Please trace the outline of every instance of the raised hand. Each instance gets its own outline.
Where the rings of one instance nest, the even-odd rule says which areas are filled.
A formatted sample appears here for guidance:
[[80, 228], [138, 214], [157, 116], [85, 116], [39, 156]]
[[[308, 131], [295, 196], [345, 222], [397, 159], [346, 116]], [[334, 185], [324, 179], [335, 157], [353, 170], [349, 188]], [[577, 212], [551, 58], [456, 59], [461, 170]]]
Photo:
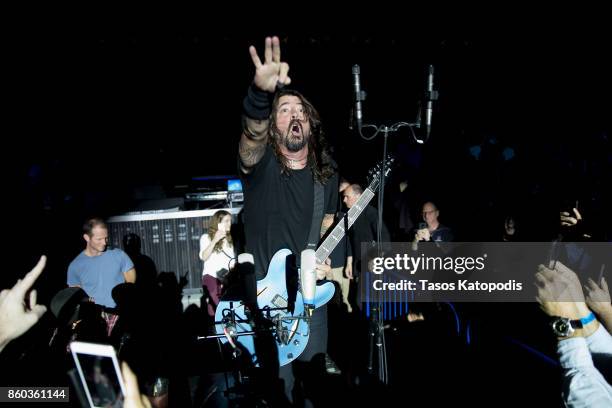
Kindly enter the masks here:
[[137, 377], [126, 362], [122, 362], [121, 367], [124, 383], [126, 394], [125, 392], [123, 407], [126, 408], [151, 408], [151, 404], [147, 397], [141, 394], [139, 389]]
[[536, 298], [544, 312], [550, 316], [559, 316], [574, 319], [578, 319], [587, 316], [589, 313], [579, 279], [573, 271], [557, 260], [554, 270], [541, 265], [538, 267], [538, 271], [535, 276], [538, 289], [538, 294]]
[[225, 230], [218, 229], [215, 234], [213, 238], [213, 240], [215, 243], [220, 241], [221, 240], [226, 237], [227, 234]]
[[422, 229], [417, 230], [415, 239], [418, 241], [425, 240], [423, 241], [428, 241], [431, 239], [431, 235], [428, 228], [424, 228]]
[[41, 256], [40, 260], [34, 268], [14, 285], [11, 289], [7, 289], [0, 292], [0, 352], [7, 343], [23, 334], [33, 326], [47, 310], [45, 306], [41, 305], [37, 305], [37, 298], [36, 291], [32, 290], [29, 294], [29, 303], [26, 299], [26, 294], [30, 289], [45, 267], [46, 261], [46, 256]]
[[573, 226], [577, 224], [578, 222], [582, 220], [582, 216], [576, 208], [573, 208], [574, 216], [571, 216], [569, 212], [564, 211], [560, 213], [560, 221], [562, 226]]
[[179, 280], [179, 287], [182, 288], [186, 286], [189, 282], [188, 276], [189, 272], [188, 270], [183, 276], [182, 274]]
[[278, 37], [273, 37], [266, 37], [265, 41], [264, 62], [261, 61], [254, 46], [249, 47], [251, 58], [256, 69], [254, 80], [254, 84], [260, 89], [272, 93], [276, 91], [277, 84], [288, 85], [292, 82], [288, 75], [289, 67], [287, 63], [281, 61], [281, 55], [280, 42]]
[[609, 289], [605, 278], [603, 278], [600, 286], [591, 279], [590, 278], [585, 286], [586, 298], [586, 303], [590, 309], [600, 316], [612, 314], [612, 304]]

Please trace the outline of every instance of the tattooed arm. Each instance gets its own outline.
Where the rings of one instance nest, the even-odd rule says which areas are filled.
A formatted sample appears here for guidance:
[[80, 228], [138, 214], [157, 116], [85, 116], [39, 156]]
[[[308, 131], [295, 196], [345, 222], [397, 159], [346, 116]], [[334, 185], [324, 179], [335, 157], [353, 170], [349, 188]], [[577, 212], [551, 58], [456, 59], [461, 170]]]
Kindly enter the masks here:
[[256, 71], [253, 81], [243, 105], [245, 110], [244, 129], [240, 140], [239, 151], [242, 171], [246, 174], [250, 173], [251, 169], [263, 158], [268, 137], [269, 117], [271, 108], [269, 100], [274, 93], [278, 85], [287, 85], [292, 82], [288, 75], [289, 65], [281, 60], [280, 42], [278, 37], [267, 37], [265, 41], [264, 61], [261, 60], [254, 46], [249, 47], [249, 52]]
[[241, 170], [247, 175], [252, 169], [262, 158], [264, 154], [268, 136], [268, 128], [269, 120], [258, 120], [246, 117], [244, 123], [244, 129], [240, 139], [239, 148], [239, 154], [241, 165]]

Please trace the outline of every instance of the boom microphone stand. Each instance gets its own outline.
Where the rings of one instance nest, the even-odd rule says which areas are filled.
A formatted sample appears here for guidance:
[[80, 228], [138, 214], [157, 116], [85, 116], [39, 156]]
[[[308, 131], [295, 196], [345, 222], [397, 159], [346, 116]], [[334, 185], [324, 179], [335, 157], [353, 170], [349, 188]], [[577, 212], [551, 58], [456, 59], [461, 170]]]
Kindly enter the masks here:
[[[398, 122], [390, 126], [384, 125], [364, 124], [363, 122], [361, 102], [365, 100], [367, 94], [361, 89], [360, 76], [360, 66], [355, 64], [352, 68], [355, 105], [354, 113], [358, 132], [361, 138], [367, 141], [372, 141], [381, 131], [384, 137], [381, 179], [379, 184], [378, 201], [377, 250], [377, 256], [382, 257], [383, 253], [382, 242], [382, 232], [385, 174], [386, 174], [387, 142], [389, 133], [396, 132], [404, 127], [408, 127], [415, 141], [419, 144], [423, 144], [429, 137], [431, 125], [432, 104], [438, 97], [437, 91], [433, 90], [433, 66], [429, 65], [428, 81], [426, 97], [427, 101], [426, 110], [426, 140], [418, 139], [413, 128], [421, 128], [421, 121], [420, 108], [415, 122]], [[379, 380], [384, 384], [388, 384], [388, 375], [386, 349], [383, 321], [383, 304], [378, 300], [371, 306], [370, 325], [369, 330], [370, 344], [368, 370], [370, 374], [376, 374]], [[370, 136], [364, 136], [363, 128], [371, 128], [375, 132]], [[374, 356], [376, 350], [378, 368], [374, 370]]]

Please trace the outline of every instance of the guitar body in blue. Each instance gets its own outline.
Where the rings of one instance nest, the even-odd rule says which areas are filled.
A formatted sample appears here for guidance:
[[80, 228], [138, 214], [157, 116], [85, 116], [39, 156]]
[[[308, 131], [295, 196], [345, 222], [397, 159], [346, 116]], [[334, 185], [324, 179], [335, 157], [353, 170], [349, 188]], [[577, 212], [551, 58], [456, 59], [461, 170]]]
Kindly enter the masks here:
[[[273, 335], [278, 349], [278, 359], [281, 366], [288, 364], [298, 357], [305, 350], [309, 337], [309, 326], [306, 319], [290, 319], [294, 317], [304, 317], [304, 305], [302, 295], [298, 290], [296, 297], [293, 315], [284, 310], [274, 310], [269, 312], [275, 328], [280, 326], [283, 336], [279, 335], [278, 331]], [[257, 302], [259, 309], [274, 308], [286, 308], [288, 295], [286, 284], [286, 258], [293, 253], [287, 249], [281, 249], [275, 253], [271, 261], [265, 278], [257, 282]], [[221, 300], [216, 308], [215, 322], [221, 322], [234, 312], [236, 320], [235, 328], [238, 334], [251, 331], [253, 327], [248, 323], [244, 305], [239, 301], [231, 301]], [[334, 295], [335, 287], [330, 281], [316, 286], [315, 303], [315, 308], [325, 305]], [[252, 335], [238, 336], [234, 341], [242, 345], [250, 354], [252, 363], [259, 365]], [[223, 334], [226, 327], [226, 323], [217, 323], [215, 328], [218, 334]], [[225, 336], [220, 339], [224, 344], [229, 341]], [[267, 316], [265, 310], [263, 316]]]
[[[286, 309], [288, 296], [286, 282], [287, 257], [293, 253], [287, 249], [280, 249], [272, 258], [265, 278], [257, 282], [257, 303], [259, 309], [285, 308], [281, 310], [269, 310], [270, 318], [273, 324], [275, 341], [278, 349], [278, 359], [281, 366], [289, 363], [295, 359], [305, 350], [309, 336], [309, 327], [307, 319], [293, 319], [293, 317], [304, 317], [304, 307], [302, 295], [298, 290], [296, 297], [293, 314], [289, 314]], [[345, 226], [351, 227], [372, 199], [381, 181], [383, 173], [387, 177], [394, 161], [393, 157], [388, 157], [369, 172], [370, 183], [344, 218], [340, 220], [315, 251], [315, 259], [320, 263], [325, 261], [346, 234]], [[229, 335], [233, 342], [240, 343], [249, 353], [253, 364], [258, 365], [257, 357], [252, 334], [235, 337], [230, 334], [238, 334], [253, 331], [253, 327], [249, 324], [245, 311], [244, 305], [239, 301], [222, 300], [217, 307], [215, 317], [217, 333]], [[314, 301], [316, 308], [326, 304], [334, 295], [335, 287], [330, 281], [317, 286]], [[221, 341], [225, 344], [229, 342], [228, 337], [223, 337]], [[230, 321], [231, 315], [235, 315], [235, 323]], [[264, 318], [268, 312], [263, 310]], [[232, 333], [223, 333], [228, 330]]]

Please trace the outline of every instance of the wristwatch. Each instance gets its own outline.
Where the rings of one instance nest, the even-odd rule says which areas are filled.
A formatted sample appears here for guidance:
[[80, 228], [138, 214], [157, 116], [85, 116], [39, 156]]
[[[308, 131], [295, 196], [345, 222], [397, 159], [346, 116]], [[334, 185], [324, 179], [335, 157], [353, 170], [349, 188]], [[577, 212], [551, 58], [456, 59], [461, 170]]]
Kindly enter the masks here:
[[595, 320], [595, 316], [592, 312], [588, 315], [580, 319], [573, 320], [564, 317], [554, 316], [552, 318], [551, 324], [554, 334], [559, 337], [568, 337], [572, 335], [576, 329], [582, 329], [586, 325], [590, 323]]

